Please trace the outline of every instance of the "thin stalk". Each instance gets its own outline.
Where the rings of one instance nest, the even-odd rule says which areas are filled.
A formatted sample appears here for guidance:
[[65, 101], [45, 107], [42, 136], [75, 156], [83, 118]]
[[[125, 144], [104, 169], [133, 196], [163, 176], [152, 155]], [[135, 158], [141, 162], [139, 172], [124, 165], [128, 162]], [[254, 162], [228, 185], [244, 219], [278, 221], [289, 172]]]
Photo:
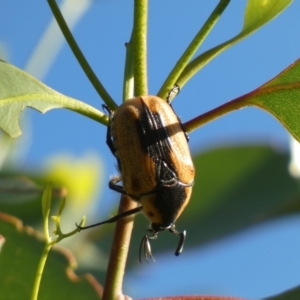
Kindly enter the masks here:
[[126, 56], [125, 65], [124, 76], [123, 95], [123, 101], [124, 101], [133, 97], [134, 97], [134, 79], [133, 60], [133, 59], [132, 38], [131, 40], [130, 38], [130, 42], [126, 44]]
[[[106, 275], [106, 278], [103, 295], [102, 299], [125, 299], [122, 292], [123, 280], [129, 247], [130, 245], [131, 235], [134, 223], [134, 215], [119, 219], [116, 224], [114, 237], [110, 255], [109, 263]], [[134, 96], [134, 82], [133, 57], [132, 36], [130, 42], [126, 44], [126, 57], [124, 75], [123, 97], [123, 101]], [[119, 213], [126, 211], [128, 211], [137, 206], [136, 202], [133, 202], [128, 196], [122, 195], [120, 200]]]
[[170, 73], [160, 89], [157, 95], [162, 99], [166, 99], [168, 93], [173, 87], [177, 82], [177, 80], [191, 59], [205, 39], [209, 33], [213, 28], [230, 2], [230, 0], [220, 0], [219, 4], [218, 4], [205, 23], [202, 27], [198, 32], [190, 44], [177, 62], [173, 69]]
[[86, 75], [92, 84], [99, 95], [108, 106], [112, 109], [116, 109], [117, 105], [106, 90], [99, 80], [91, 67], [80, 49], [73, 36], [63, 16], [60, 11], [58, 6], [54, 0], [47, 0], [49, 5], [56, 20], [63, 34], [73, 53]]
[[42, 253], [37, 269], [34, 282], [32, 291], [31, 300], [36, 300], [38, 299], [38, 295], [40, 288], [41, 279], [43, 274], [47, 258], [52, 245], [50, 244], [45, 244], [45, 246]]
[[85, 222], [85, 217], [83, 217], [79, 225], [76, 229], [71, 232], [65, 234], [61, 231], [60, 220], [65, 204], [65, 197], [61, 202], [59, 207], [59, 211], [57, 216], [52, 216], [52, 218], [55, 222], [56, 228], [54, 232], [58, 237], [52, 240], [49, 234], [49, 230], [48, 221], [51, 207], [52, 193], [52, 183], [50, 182], [45, 189], [43, 193], [42, 200], [43, 224], [44, 228], [45, 240], [45, 245], [39, 262], [34, 280], [31, 298], [31, 300], [37, 300], [38, 296], [42, 277], [45, 267], [49, 252], [52, 246], [59, 242], [61, 240], [65, 238], [75, 234], [80, 231], [80, 226], [83, 226]]
[[184, 124], [186, 131], [189, 133], [205, 124], [214, 120], [215, 119], [235, 110], [243, 108], [243, 107], [251, 105], [249, 98], [259, 91], [256, 90], [255, 91], [241, 96], [218, 107], [214, 109], [196, 117], [185, 123]]
[[[248, 93], [238, 97], [214, 109], [196, 117], [188, 122], [184, 123], [185, 128], [187, 132], [191, 132], [196, 129], [203, 125], [232, 111], [243, 108], [247, 106], [255, 106], [261, 109], [266, 109], [260, 101], [258, 100], [260, 96], [264, 96], [264, 95], [282, 91], [291, 89], [295, 89], [300, 87], [300, 83], [298, 82], [278, 84], [276, 85], [269, 85], [275, 79], [271, 79], [271, 80], [262, 86]], [[286, 71], [285, 69], [282, 73]]]
[[[126, 262], [128, 253], [133, 226], [134, 214], [120, 219], [117, 222], [114, 235], [113, 244], [111, 250], [108, 268], [107, 271], [102, 300], [122, 299], [123, 297], [122, 289], [123, 279], [125, 271]], [[121, 213], [137, 207], [137, 203], [133, 201], [126, 195], [122, 195], [119, 207], [119, 213]]]
[[[75, 112], [85, 116], [96, 121], [105, 125], [109, 124], [108, 123], [108, 116], [102, 112], [90, 105], [86, 103], [72, 98], [68, 98], [68, 101], [64, 101], [61, 105], [59, 97], [57, 101], [58, 105], [57, 107], [61, 107]], [[51, 96], [45, 95], [47, 96], [41, 96], [41, 99], [46, 99], [50, 97]]]
[[147, 32], [148, 10], [148, 0], [134, 0], [134, 20], [132, 36], [133, 37], [132, 41], [134, 57], [134, 62], [133, 64], [134, 72], [135, 96], [146, 95], [148, 94], [147, 77]]

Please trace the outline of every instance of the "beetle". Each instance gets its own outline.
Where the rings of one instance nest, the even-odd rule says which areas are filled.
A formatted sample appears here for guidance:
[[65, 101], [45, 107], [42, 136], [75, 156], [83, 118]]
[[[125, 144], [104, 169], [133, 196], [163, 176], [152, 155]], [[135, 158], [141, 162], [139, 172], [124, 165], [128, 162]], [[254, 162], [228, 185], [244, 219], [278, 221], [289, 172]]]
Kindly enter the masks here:
[[[147, 261], [149, 256], [154, 260], [151, 250], [150, 240], [157, 238], [159, 231], [168, 230], [172, 233], [181, 236], [175, 253], [176, 257], [182, 252], [186, 234], [185, 230], [179, 233], [175, 228], [175, 222], [178, 218], [188, 203], [191, 195], [194, 181], [195, 171], [188, 145], [188, 137], [180, 120], [169, 103], [156, 96], [140, 96], [126, 101], [114, 111], [105, 106], [103, 107], [109, 112], [109, 122], [106, 143], [117, 160], [120, 176], [113, 177], [109, 182], [109, 187], [117, 192], [128, 195], [133, 200], [141, 204], [136, 208], [122, 213], [105, 221], [89, 226], [78, 228], [85, 229], [107, 223], [112, 223], [123, 217], [142, 211], [151, 222], [151, 226], [148, 230], [153, 236], [145, 235], [142, 239], [139, 251], [140, 262], [141, 261], [142, 251]], [[123, 185], [117, 184], [122, 181]]]

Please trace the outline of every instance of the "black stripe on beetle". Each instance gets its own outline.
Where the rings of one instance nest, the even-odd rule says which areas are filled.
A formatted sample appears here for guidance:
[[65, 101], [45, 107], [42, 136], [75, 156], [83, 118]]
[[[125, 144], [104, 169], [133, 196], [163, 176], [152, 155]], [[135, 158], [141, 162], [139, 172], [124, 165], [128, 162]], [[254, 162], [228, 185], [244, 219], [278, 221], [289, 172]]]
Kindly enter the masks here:
[[161, 186], [172, 186], [177, 184], [177, 180], [178, 176], [176, 169], [170, 157], [171, 149], [171, 140], [169, 139], [170, 135], [167, 127], [163, 124], [159, 113], [151, 111], [149, 108], [141, 98], [140, 100], [143, 106], [143, 110], [141, 115], [137, 122], [138, 128], [140, 128], [140, 136], [141, 144], [142, 148], [148, 156], [152, 158], [156, 168], [156, 175], [157, 189]]
[[[117, 160], [119, 169], [121, 175], [110, 180], [109, 187], [118, 192], [129, 196], [141, 204], [136, 208], [120, 214], [108, 220], [93, 225], [79, 228], [84, 229], [107, 223], [112, 223], [123, 217], [142, 211], [152, 223], [148, 231], [152, 233], [150, 237], [146, 235], [142, 239], [139, 252], [141, 258], [142, 252], [147, 261], [149, 257], [153, 258], [151, 251], [150, 240], [157, 238], [159, 231], [167, 230], [181, 237], [174, 255], [179, 255], [182, 251], [186, 233], [177, 231], [174, 224], [188, 203], [191, 195], [195, 172], [187, 142], [187, 136], [182, 124], [170, 105], [163, 100], [155, 96], [140, 96], [126, 101], [113, 112], [107, 108], [110, 120], [107, 132], [107, 144]], [[122, 181], [123, 185], [118, 184]]]

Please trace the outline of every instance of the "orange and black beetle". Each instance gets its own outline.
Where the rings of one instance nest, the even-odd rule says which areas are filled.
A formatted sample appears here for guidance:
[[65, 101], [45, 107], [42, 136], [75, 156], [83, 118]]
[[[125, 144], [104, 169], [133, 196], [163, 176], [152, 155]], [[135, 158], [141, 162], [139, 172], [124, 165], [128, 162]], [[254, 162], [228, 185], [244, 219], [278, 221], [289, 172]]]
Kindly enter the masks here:
[[[188, 203], [191, 195], [195, 172], [187, 141], [187, 135], [184, 130], [181, 122], [169, 104], [161, 98], [154, 96], [140, 96], [126, 101], [113, 112], [106, 107], [110, 115], [110, 119], [107, 134], [107, 143], [114, 156], [116, 157], [121, 175], [110, 180], [109, 187], [118, 192], [129, 196], [141, 204], [139, 207], [120, 214], [106, 221], [82, 228], [82, 229], [106, 223], [114, 222], [123, 217], [142, 211], [151, 222], [151, 227], [148, 231], [153, 232], [152, 236], [143, 236], [140, 248], [140, 261], [142, 246], [146, 260], [149, 254], [153, 259], [149, 240], [157, 237], [159, 231], [167, 230], [180, 236], [180, 240], [175, 255], [179, 255], [182, 251], [186, 233], [177, 231], [174, 224]], [[116, 184], [122, 180], [123, 186]]]

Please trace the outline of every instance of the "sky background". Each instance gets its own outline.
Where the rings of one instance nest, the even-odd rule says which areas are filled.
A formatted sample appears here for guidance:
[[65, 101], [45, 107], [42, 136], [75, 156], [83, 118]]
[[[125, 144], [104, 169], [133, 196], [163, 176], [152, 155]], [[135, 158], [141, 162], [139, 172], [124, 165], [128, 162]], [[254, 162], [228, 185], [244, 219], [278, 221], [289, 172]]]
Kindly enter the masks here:
[[[275, 294], [298, 285], [300, 272], [300, 216], [270, 222], [241, 232], [226, 239], [206, 245], [199, 250], [187, 251], [178, 259], [169, 253], [157, 258], [156, 264], [142, 265], [136, 273], [126, 275], [124, 292], [134, 297], [144, 297], [183, 294], [212, 294], [259, 298]], [[280, 16], [243, 41], [223, 53], [212, 61], [186, 85], [173, 103], [174, 108], [184, 122], [223, 103], [250, 91], [271, 79], [300, 56], [300, 23], [299, 19], [300, 1], [295, 1]], [[26, 112], [23, 130], [22, 154], [19, 159], [19, 166], [38, 168], [55, 155], [66, 153], [76, 157], [81, 157], [94, 152], [102, 158], [105, 181], [116, 172], [114, 159], [104, 143], [106, 127], [70, 111], [62, 110], [53, 110], [44, 115], [34, 111]], [[108, 91], [117, 102], [121, 103], [125, 49], [124, 44], [130, 39], [132, 20], [132, 1], [109, 0], [95, 0], [74, 29], [74, 35], [83, 52]], [[149, 10], [148, 72], [149, 94], [156, 94], [171, 68], [219, 1], [179, 0], [151, 0]], [[223, 144], [264, 143], [288, 151], [289, 137], [285, 129], [270, 114], [255, 108], [247, 108], [227, 115], [190, 134], [190, 147], [194, 154]], [[33, 1], [0, 0], [0, 45], [7, 61], [24, 70], [36, 46], [51, 21], [51, 13], [46, 0]], [[86, 102], [100, 109], [102, 102], [84, 74], [67, 45], [63, 44], [51, 67], [42, 79], [44, 83], [64, 94]], [[231, 1], [231, 3], [201, 48], [202, 52], [236, 35], [242, 27], [246, 0]], [[105, 216], [111, 203], [115, 204], [116, 196], [105, 187], [104, 191], [98, 195], [100, 219]], [[182, 274], [192, 274], [187, 282], [182, 279]], [[46, 50], [42, 59], [47, 61], [48, 55]]]

